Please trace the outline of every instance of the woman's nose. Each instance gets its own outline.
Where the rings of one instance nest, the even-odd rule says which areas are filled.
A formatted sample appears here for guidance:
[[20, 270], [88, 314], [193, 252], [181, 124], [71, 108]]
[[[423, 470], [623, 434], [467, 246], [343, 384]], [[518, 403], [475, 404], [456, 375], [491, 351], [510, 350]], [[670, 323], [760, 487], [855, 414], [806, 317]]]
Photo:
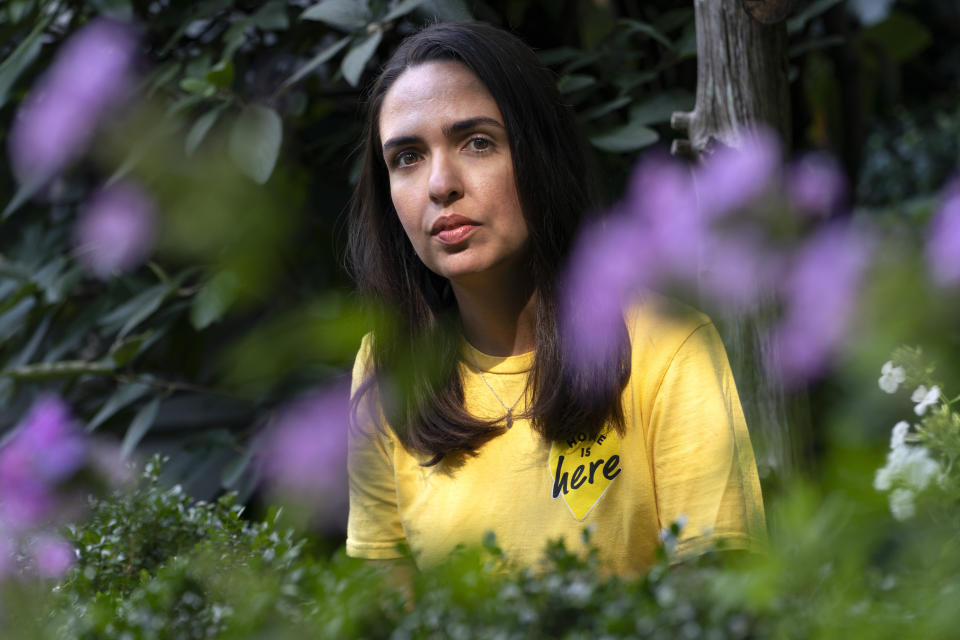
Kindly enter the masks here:
[[435, 154], [432, 160], [429, 184], [429, 193], [431, 201], [441, 206], [446, 206], [459, 199], [463, 194], [463, 185], [459, 171], [454, 162], [443, 154]]

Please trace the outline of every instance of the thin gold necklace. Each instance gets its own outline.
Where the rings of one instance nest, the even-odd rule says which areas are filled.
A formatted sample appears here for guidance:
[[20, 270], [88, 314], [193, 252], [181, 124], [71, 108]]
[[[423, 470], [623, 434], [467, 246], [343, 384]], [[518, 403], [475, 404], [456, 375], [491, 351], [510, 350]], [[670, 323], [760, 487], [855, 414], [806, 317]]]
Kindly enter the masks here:
[[513, 410], [525, 394], [526, 390], [525, 387], [515, 402], [509, 408], [503, 401], [487, 380], [483, 372], [476, 359], [471, 347], [467, 344], [467, 350], [473, 363], [485, 384], [494, 396], [506, 411], [506, 428], [511, 428], [513, 424]]

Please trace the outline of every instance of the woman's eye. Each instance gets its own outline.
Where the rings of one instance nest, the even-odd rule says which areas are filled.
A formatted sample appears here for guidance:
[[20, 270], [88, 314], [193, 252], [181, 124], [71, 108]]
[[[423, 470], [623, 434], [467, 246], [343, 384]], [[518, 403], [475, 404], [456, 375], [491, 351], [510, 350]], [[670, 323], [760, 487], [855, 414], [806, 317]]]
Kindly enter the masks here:
[[417, 160], [417, 155], [413, 152], [408, 151], [400, 153], [396, 156], [394, 161], [396, 166], [401, 167], [408, 166], [414, 164]]
[[492, 142], [486, 138], [480, 137], [474, 137], [469, 142], [469, 146], [475, 151], [486, 151], [492, 146]]

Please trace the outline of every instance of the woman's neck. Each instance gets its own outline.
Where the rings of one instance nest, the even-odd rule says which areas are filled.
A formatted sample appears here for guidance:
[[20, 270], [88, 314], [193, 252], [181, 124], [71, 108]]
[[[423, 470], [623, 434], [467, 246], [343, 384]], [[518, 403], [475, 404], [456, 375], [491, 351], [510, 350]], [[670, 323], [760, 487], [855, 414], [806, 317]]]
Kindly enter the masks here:
[[521, 354], [533, 350], [535, 346], [536, 291], [531, 282], [524, 282], [522, 278], [512, 282], [486, 283], [451, 283], [457, 301], [463, 332], [467, 341], [480, 351], [489, 355], [506, 356]]

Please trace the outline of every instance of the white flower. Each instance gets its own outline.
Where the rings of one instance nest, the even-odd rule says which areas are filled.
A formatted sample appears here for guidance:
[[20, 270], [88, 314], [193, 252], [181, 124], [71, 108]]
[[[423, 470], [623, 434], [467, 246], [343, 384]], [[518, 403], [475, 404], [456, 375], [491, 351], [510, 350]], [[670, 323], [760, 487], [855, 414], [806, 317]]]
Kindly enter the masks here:
[[890, 445], [891, 450], [906, 446], [906, 436], [909, 430], [909, 424], [905, 421], [901, 421], [896, 424], [892, 430]]
[[888, 453], [886, 465], [876, 471], [873, 486], [877, 491], [887, 491], [895, 485], [915, 491], [920, 491], [926, 488], [932, 480], [939, 477], [942, 473], [939, 463], [930, 457], [929, 452], [926, 448], [917, 446], [907, 446], [905, 444], [894, 448]]
[[881, 372], [882, 374], [878, 381], [879, 387], [888, 394], [892, 394], [896, 392], [900, 384], [904, 382], [907, 377], [903, 368], [898, 366], [894, 366], [892, 361], [887, 361], [882, 367]]
[[890, 493], [889, 498], [889, 504], [892, 515], [899, 521], [904, 521], [912, 518], [915, 514], [914, 493], [907, 489], [899, 488]]
[[940, 389], [936, 384], [928, 390], [923, 384], [915, 390], [911, 396], [912, 401], [918, 403], [914, 409], [916, 414], [919, 416], [923, 415], [928, 407], [938, 401], [940, 396]]

